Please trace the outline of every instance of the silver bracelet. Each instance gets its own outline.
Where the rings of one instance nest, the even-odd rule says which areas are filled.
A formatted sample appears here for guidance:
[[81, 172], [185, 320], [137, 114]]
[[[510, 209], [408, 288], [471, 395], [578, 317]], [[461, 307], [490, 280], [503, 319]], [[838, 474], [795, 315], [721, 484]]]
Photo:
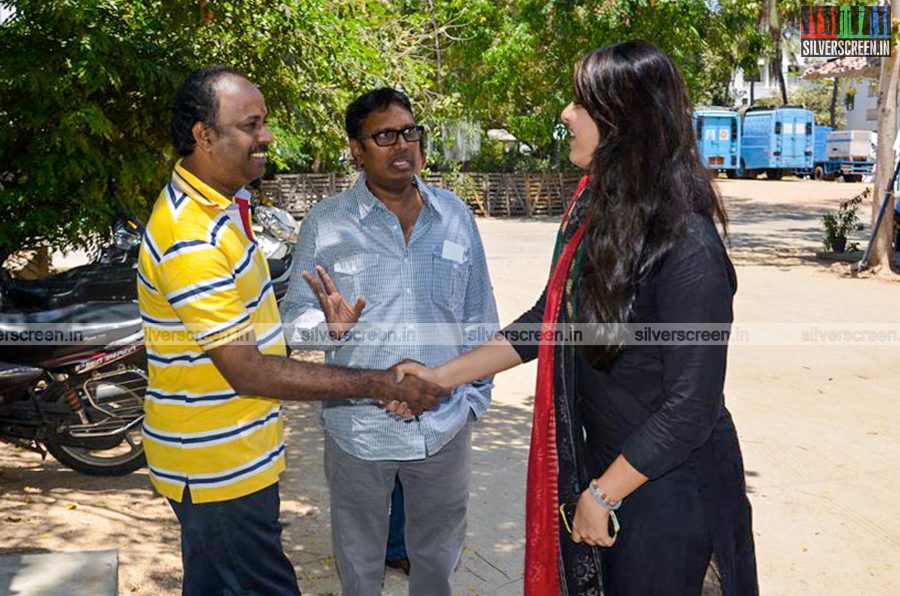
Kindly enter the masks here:
[[612, 502], [608, 501], [605, 494], [599, 491], [592, 481], [589, 485], [588, 489], [595, 502], [608, 511], [612, 512], [618, 510], [622, 503], [622, 501]]

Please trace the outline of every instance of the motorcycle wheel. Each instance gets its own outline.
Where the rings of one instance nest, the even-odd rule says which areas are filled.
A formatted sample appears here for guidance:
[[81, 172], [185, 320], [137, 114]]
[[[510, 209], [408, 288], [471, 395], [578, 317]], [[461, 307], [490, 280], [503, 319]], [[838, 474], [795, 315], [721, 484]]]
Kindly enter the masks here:
[[146, 459], [141, 441], [141, 431], [139, 427], [126, 432], [120, 444], [113, 449], [95, 450], [84, 448], [61, 445], [55, 439], [48, 439], [45, 443], [48, 452], [57, 460], [64, 465], [76, 471], [87, 475], [98, 476], [124, 476], [146, 466]]
[[[49, 453], [61, 463], [80, 473], [96, 476], [123, 476], [135, 471], [146, 465], [146, 459], [143, 447], [141, 425], [136, 424], [115, 437], [120, 438], [117, 444], [97, 443], [95, 447], [66, 445], [60, 442], [60, 438], [51, 433], [44, 442]], [[93, 397], [106, 410], [92, 410], [92, 419], [96, 422], [104, 423], [104, 414], [124, 414], [130, 410], [129, 416], [134, 416], [134, 409], [142, 410], [143, 395], [146, 388], [146, 364], [141, 357], [131, 361], [128, 366], [118, 366], [107, 368], [87, 382], [83, 387], [90, 387]], [[118, 421], [113, 424], [120, 424], [124, 422]]]

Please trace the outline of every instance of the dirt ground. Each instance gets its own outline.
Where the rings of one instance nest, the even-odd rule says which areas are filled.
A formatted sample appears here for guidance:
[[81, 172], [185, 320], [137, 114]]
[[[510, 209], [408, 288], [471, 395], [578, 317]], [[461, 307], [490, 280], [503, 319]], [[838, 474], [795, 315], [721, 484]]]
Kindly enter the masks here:
[[[735, 419], [743, 447], [751, 501], [762, 594], [793, 595], [900, 594], [900, 400], [900, 343], [877, 345], [731, 345], [725, 400]], [[740, 285], [735, 306], [737, 324], [890, 324], [900, 330], [900, 282], [852, 278], [845, 266], [820, 264], [811, 256], [821, 248], [820, 214], [862, 190], [865, 185], [802, 181], [723, 181], [719, 182], [731, 216], [731, 253], [737, 266]], [[121, 594], [175, 594], [180, 587], [180, 559], [177, 522], [165, 502], [151, 491], [145, 470], [120, 479], [96, 479], [78, 475], [38, 456], [0, 444], [0, 552], [119, 549]], [[474, 455], [468, 543], [455, 581], [459, 594], [518, 594], [522, 593], [525, 479], [535, 370], [533, 363], [497, 376], [492, 409], [473, 436]], [[289, 469], [282, 481], [285, 546], [307, 594], [339, 593], [330, 545], [327, 492], [322, 471], [322, 440], [316, 404], [286, 406]], [[503, 323], [509, 321], [532, 304], [545, 282], [557, 220], [479, 220]], [[406, 578], [393, 570], [386, 575], [385, 593], [405, 594]]]

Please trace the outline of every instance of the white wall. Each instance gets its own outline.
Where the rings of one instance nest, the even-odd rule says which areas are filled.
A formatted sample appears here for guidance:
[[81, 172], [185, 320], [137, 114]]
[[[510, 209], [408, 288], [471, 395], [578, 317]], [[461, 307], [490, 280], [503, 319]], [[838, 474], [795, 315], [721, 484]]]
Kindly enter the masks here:
[[853, 109], [848, 109], [845, 118], [846, 130], [868, 130], [877, 132], [877, 116], [875, 112], [877, 105], [877, 79], [842, 79], [838, 101], [844, 103], [847, 90], [851, 87], [857, 89]]

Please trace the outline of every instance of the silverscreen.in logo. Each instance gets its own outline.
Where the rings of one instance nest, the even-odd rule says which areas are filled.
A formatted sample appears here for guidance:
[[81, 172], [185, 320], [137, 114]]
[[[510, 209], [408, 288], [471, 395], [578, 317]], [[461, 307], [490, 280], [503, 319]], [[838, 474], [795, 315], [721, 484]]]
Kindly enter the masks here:
[[801, 55], [809, 57], [842, 57], [847, 56], [870, 57], [886, 57], [891, 55], [891, 14], [889, 6], [803, 6], [801, 10], [800, 20], [801, 36]]

